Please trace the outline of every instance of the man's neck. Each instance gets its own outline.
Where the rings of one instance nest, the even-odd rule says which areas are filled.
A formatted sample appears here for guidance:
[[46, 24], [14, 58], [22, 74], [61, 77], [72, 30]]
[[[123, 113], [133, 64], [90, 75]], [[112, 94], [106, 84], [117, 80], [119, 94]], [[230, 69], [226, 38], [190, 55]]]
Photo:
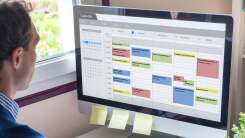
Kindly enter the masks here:
[[14, 90], [11, 89], [11, 87], [5, 87], [7, 86], [2, 84], [4, 83], [0, 82], [0, 92], [7, 96], [8, 97], [12, 99], [13, 99], [15, 94]]
[[8, 97], [12, 99], [14, 98], [16, 91], [14, 85], [13, 80], [11, 76], [13, 76], [7, 71], [8, 72], [0, 71], [0, 92], [7, 96]]
[[6, 90], [0, 88], [0, 93], [4, 93], [3, 94], [11, 99], [14, 99], [13, 93], [12, 95], [11, 92], [9, 92]]

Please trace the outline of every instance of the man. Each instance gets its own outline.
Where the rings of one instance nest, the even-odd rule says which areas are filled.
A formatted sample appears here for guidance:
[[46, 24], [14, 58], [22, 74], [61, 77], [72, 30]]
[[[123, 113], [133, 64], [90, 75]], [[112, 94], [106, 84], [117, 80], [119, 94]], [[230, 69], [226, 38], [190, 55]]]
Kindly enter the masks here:
[[22, 90], [28, 88], [30, 82], [33, 74], [36, 57], [35, 49], [37, 44], [39, 40], [39, 37], [34, 26], [33, 25], [27, 11], [28, 4], [23, 1], [16, 1], [10, 0], [6, 1], [0, 0], [0, 138], [42, 138], [44, 136], [27, 126], [16, 123], [16, 118], [18, 111], [18, 105], [13, 99], [17, 91]]

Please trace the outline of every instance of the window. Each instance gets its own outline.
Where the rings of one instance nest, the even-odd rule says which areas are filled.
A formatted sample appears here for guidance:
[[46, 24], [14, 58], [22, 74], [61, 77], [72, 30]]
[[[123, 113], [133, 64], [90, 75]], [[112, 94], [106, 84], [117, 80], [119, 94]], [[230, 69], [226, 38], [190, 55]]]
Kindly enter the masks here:
[[72, 1], [64, 0], [35, 0], [31, 1], [34, 9], [31, 15], [34, 25], [35, 25], [40, 36], [40, 41], [37, 47], [37, 60], [40, 61], [45, 60], [59, 56], [64, 54], [74, 49], [73, 26], [72, 2]]
[[17, 92], [15, 99], [21, 98], [36, 93], [41, 92], [45, 90], [72, 82], [76, 80], [75, 69], [75, 57], [73, 52], [75, 47], [74, 40], [73, 10], [73, 0], [29, 0], [32, 4], [34, 9], [30, 14], [33, 22], [36, 27], [38, 32], [40, 36], [40, 41], [37, 47], [37, 63], [35, 72], [29, 89], [21, 92]]

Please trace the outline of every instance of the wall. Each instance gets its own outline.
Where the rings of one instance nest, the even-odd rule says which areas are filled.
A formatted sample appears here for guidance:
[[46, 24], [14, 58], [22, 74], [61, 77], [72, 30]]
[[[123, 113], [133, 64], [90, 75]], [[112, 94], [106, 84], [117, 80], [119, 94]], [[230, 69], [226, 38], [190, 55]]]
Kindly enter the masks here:
[[243, 58], [245, 42], [244, 36], [245, 34], [245, 15], [243, 9], [244, 1], [242, 0], [232, 0], [232, 13], [234, 20], [234, 33], [233, 48], [232, 55], [233, 53], [232, 74], [232, 78], [231, 82], [232, 86], [231, 91], [232, 89], [232, 100], [231, 113], [232, 119], [231, 117], [231, 122], [235, 123], [238, 122], [238, 116], [240, 111], [245, 112], [245, 102], [244, 98], [245, 94], [244, 92], [245, 86], [244, 87], [245, 77], [244, 62]]
[[83, 133], [93, 129], [93, 127], [89, 125], [88, 124], [88, 118], [84, 116], [78, 112], [78, 107], [76, 91], [71, 91], [73, 92], [66, 93], [37, 103], [21, 108], [20, 111], [17, 122], [21, 123], [28, 124], [28, 125], [41, 132], [48, 138], [73, 138], [82, 134]]
[[186, 11], [198, 12], [202, 12], [227, 13], [231, 13], [232, 9], [232, 0], [110, 0], [111, 5], [116, 6], [140, 8], [157, 9], [169, 10], [176, 11]]

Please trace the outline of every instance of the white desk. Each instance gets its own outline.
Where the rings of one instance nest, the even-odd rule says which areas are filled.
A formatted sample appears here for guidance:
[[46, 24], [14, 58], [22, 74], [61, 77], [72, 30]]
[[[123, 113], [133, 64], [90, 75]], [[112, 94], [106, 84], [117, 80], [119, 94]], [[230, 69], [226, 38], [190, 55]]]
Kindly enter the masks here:
[[132, 128], [126, 127], [128, 128], [124, 131], [120, 130], [110, 129], [106, 127], [101, 127], [94, 130], [77, 137], [75, 138], [179, 138], [181, 137], [172, 136], [165, 134], [152, 131], [152, 135], [150, 136], [146, 136], [142, 135], [132, 134]]

